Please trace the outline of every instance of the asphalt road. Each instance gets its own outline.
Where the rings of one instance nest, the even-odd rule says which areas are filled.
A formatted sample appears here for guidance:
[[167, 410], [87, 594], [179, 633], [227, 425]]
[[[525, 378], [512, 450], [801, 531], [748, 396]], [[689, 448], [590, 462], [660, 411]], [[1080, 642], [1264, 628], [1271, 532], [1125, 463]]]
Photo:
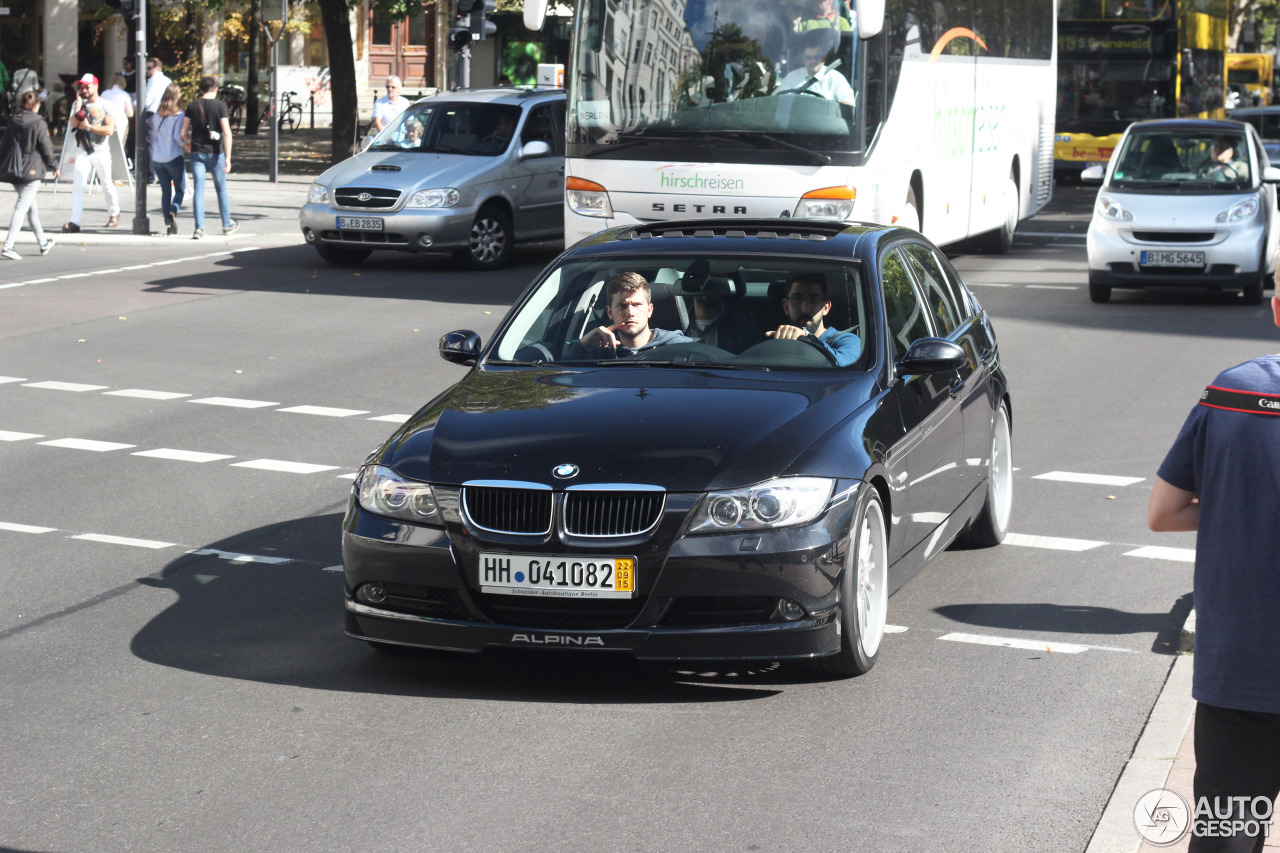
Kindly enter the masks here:
[[467, 327], [487, 336], [520, 289], [554, 254], [554, 246], [524, 250], [502, 274], [464, 273], [446, 257], [376, 259], [354, 270], [324, 266], [305, 245], [195, 253], [190, 245], [130, 245], [128, 272], [118, 251], [96, 246], [22, 261], [22, 276], [53, 279], [0, 291], [0, 803], [0, 844], [6, 849], [68, 853], [83, 851], [1083, 851], [1165, 680], [1190, 595], [1192, 537], [1148, 533], [1143, 516], [1152, 474], [1200, 390], [1221, 368], [1279, 348], [1262, 309], [1199, 293], [1121, 294], [1108, 306], [1088, 302], [1082, 236], [1091, 192], [1062, 189], [1049, 212], [1026, 225], [1010, 256], [960, 255], [954, 260], [994, 318], [1013, 392], [1015, 503], [1010, 541], [997, 549], [948, 551], [890, 600], [891, 633], [875, 670], [858, 680], [825, 681], [779, 666], [694, 672], [581, 655], [383, 656], [343, 636], [338, 523], [356, 466], [402, 419], [463, 374], [434, 353], [441, 333]]

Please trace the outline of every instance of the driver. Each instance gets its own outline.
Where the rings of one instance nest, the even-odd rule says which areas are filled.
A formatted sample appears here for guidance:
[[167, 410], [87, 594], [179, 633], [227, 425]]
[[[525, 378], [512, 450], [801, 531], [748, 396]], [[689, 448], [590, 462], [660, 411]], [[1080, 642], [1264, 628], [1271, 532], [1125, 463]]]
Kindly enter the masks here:
[[834, 34], [830, 28], [810, 29], [804, 33], [803, 68], [797, 68], [785, 75], [779, 82], [777, 92], [796, 91], [808, 91], [833, 101], [854, 106], [854, 93], [847, 79], [835, 69], [827, 67], [825, 63]]
[[637, 272], [624, 272], [613, 276], [607, 283], [605, 291], [609, 301], [608, 316], [613, 325], [596, 327], [585, 334], [577, 341], [571, 343], [565, 357], [569, 359], [628, 356], [665, 344], [693, 342], [690, 338], [680, 332], [650, 328], [649, 322], [654, 310], [649, 283]]
[[1206, 164], [1205, 172], [1222, 180], [1244, 180], [1248, 173], [1248, 167], [1246, 162], [1237, 158], [1235, 149], [1238, 139], [1220, 134], [1212, 139], [1212, 160]]
[[797, 272], [788, 277], [786, 295], [782, 302], [783, 308], [791, 321], [791, 325], [781, 325], [777, 330], [766, 333], [768, 337], [780, 340], [798, 340], [811, 336], [821, 348], [827, 351], [840, 367], [849, 366], [857, 360], [861, 352], [861, 341], [856, 335], [846, 332], [825, 328], [823, 320], [833, 306], [827, 295], [826, 275], [819, 272]]

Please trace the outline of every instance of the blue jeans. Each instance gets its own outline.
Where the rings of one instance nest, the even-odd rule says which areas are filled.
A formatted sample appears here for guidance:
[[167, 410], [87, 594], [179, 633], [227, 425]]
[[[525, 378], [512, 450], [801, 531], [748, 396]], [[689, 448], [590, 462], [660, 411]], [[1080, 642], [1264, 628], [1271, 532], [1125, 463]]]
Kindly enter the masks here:
[[173, 160], [162, 163], [154, 163], [154, 168], [160, 183], [162, 198], [162, 213], [176, 216], [186, 193], [185, 160], [180, 156]]
[[194, 214], [194, 228], [204, 230], [204, 196], [206, 171], [212, 174], [223, 229], [230, 227], [232, 219], [230, 213], [225, 174], [223, 170], [223, 153], [219, 151], [215, 153], [202, 153], [193, 151], [190, 155], [191, 161], [191, 169], [194, 180], [193, 210]]

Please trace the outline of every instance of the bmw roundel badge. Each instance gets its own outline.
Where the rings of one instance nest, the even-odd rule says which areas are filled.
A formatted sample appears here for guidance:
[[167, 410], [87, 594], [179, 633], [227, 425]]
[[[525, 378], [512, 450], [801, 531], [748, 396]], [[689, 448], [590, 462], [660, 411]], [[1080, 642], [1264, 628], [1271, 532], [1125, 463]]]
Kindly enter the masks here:
[[553, 470], [553, 476], [559, 479], [569, 479], [575, 477], [579, 472], [579, 467], [571, 463], [566, 463], [556, 466]]

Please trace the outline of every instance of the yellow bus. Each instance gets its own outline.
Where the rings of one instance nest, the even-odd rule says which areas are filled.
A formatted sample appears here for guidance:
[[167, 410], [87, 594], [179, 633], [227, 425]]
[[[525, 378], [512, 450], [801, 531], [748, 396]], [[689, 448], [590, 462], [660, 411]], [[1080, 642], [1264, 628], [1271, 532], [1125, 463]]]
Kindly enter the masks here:
[[1133, 121], [1152, 118], [1190, 117], [1222, 118], [1225, 114], [1226, 80], [1225, 62], [1228, 38], [1228, 0], [1061, 0], [1058, 22], [1058, 94], [1054, 152], [1056, 177], [1075, 176], [1088, 165], [1107, 162], [1124, 129]]
[[1229, 106], [1247, 107], [1268, 105], [1272, 103], [1272, 90], [1274, 55], [1269, 53], [1231, 53], [1226, 56], [1228, 88], [1237, 88], [1232, 84], [1242, 84], [1251, 97], [1248, 101], [1242, 99], [1239, 103]]

